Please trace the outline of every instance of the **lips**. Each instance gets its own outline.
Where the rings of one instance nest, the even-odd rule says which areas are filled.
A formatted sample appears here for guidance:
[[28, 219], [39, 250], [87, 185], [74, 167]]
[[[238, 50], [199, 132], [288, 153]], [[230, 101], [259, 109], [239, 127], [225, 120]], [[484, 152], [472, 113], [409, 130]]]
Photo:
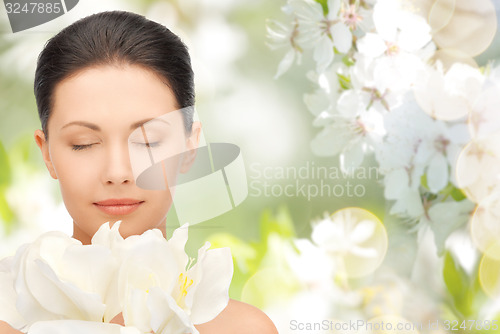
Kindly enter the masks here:
[[111, 215], [125, 215], [130, 214], [139, 208], [144, 202], [139, 200], [133, 199], [123, 198], [125, 199], [109, 199], [93, 203], [96, 207], [105, 213]]

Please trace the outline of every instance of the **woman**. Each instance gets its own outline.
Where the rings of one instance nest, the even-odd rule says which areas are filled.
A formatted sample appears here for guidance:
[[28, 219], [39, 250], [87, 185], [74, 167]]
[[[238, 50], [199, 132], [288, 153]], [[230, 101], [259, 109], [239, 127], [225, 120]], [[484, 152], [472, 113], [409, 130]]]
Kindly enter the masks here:
[[[35, 130], [35, 137], [50, 175], [59, 181], [64, 203], [73, 219], [74, 237], [87, 245], [102, 223], [123, 220], [119, 230], [123, 237], [140, 234], [149, 229], [158, 228], [165, 234], [167, 213], [172, 203], [172, 196], [169, 190], [144, 190], [136, 186], [130, 161], [129, 143], [150, 147], [155, 139], [144, 140], [129, 138], [132, 132], [147, 122], [168, 115], [167, 130], [159, 134], [173, 152], [184, 152], [170, 165], [169, 174], [175, 175], [188, 169], [194, 159], [199, 140], [201, 125], [193, 120], [192, 108], [194, 101], [193, 74], [187, 49], [180, 39], [166, 28], [141, 16], [125, 12], [105, 12], [87, 17], [64, 29], [47, 43], [38, 60], [34, 89], [42, 130]], [[226, 307], [213, 321], [197, 326], [200, 333], [277, 333], [276, 328], [265, 314], [254, 307], [231, 299]], [[21, 333], [4, 322], [0, 322], [0, 333]], [[112, 322], [123, 324], [123, 317], [119, 313]]]

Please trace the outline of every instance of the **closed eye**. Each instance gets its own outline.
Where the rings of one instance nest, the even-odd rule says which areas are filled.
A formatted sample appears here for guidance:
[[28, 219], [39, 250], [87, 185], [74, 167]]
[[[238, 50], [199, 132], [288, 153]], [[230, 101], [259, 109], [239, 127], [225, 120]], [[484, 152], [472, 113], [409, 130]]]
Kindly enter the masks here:
[[87, 144], [85, 145], [72, 145], [72, 150], [76, 151], [80, 151], [83, 150], [88, 149], [92, 146], [96, 144]]
[[132, 143], [143, 147], [145, 147], [152, 148], [160, 146], [160, 142], [158, 141], [156, 142], [152, 142], [144, 143], [136, 142]]

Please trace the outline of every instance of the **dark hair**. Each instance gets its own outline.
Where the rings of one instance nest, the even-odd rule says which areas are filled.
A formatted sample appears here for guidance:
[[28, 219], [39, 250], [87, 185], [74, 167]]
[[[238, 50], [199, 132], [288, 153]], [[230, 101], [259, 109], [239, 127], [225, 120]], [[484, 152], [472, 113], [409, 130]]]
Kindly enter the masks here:
[[193, 108], [185, 108], [194, 105], [194, 78], [189, 54], [186, 45], [173, 33], [162, 25], [147, 19], [143, 16], [134, 13], [119, 11], [112, 11], [95, 14], [81, 19], [62, 30], [48, 41], [38, 58], [34, 82], [34, 90], [39, 116], [44, 134], [48, 138], [47, 124], [54, 104], [53, 96], [56, 85], [64, 79], [85, 68], [102, 65], [124, 64], [139, 65], [151, 70], [161, 77], [172, 91], [176, 98], [179, 109], [183, 108], [183, 115], [186, 132], [191, 133], [193, 118]]

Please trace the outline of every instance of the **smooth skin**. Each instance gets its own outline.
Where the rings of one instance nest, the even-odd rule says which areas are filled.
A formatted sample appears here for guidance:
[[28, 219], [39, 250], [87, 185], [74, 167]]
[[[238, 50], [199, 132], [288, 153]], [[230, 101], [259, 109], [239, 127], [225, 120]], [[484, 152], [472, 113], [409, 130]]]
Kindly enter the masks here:
[[[172, 204], [172, 195], [169, 190], [145, 190], [136, 186], [129, 151], [129, 136], [146, 121], [168, 113], [168, 125], [163, 125], [162, 131], [150, 132], [158, 138], [149, 138], [150, 142], [168, 143], [168, 149], [172, 154], [185, 152], [168, 164], [168, 182], [174, 182], [177, 174], [187, 171], [194, 159], [200, 136], [201, 124], [195, 121], [191, 135], [185, 134], [183, 119], [172, 91], [154, 72], [140, 66], [127, 64], [118, 64], [86, 68], [59, 83], [54, 91], [54, 104], [48, 124], [48, 140], [41, 130], [36, 130], [34, 136], [50, 175], [58, 180], [65, 205], [73, 219], [73, 237], [88, 245], [92, 237], [103, 223], [121, 221], [120, 232], [123, 237], [141, 234], [147, 230], [157, 227], [166, 235], [166, 215]], [[212, 321], [196, 326], [201, 334], [250, 333], [273, 334], [278, 332], [271, 320], [260, 310], [250, 305], [231, 299], [226, 308]], [[135, 211], [123, 215], [104, 212], [96, 203], [110, 199], [136, 199], [141, 203]], [[22, 333], [0, 321], [0, 334]], [[146, 144], [139, 139], [131, 137], [132, 147], [139, 149]], [[111, 322], [123, 324], [123, 318], [119, 315]]]

